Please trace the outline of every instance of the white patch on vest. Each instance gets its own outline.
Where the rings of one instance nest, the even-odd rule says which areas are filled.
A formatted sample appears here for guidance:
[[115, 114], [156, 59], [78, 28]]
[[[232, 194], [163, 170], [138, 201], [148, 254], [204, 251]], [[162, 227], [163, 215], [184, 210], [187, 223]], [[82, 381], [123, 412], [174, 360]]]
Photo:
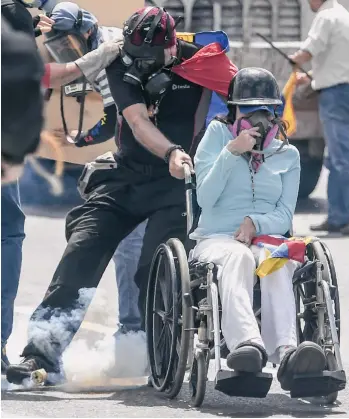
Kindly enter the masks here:
[[191, 86], [187, 84], [182, 85], [178, 85], [174, 84], [172, 86], [172, 90], [183, 89], [187, 89], [191, 88]]

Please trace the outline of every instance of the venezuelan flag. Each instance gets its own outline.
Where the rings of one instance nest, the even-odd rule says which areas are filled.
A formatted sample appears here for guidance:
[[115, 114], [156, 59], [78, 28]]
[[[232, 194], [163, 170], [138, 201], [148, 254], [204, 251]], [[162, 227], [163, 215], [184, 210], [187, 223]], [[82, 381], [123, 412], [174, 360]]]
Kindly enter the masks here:
[[256, 270], [256, 274], [261, 278], [262, 278], [276, 271], [284, 266], [289, 260], [293, 260], [302, 263], [306, 262], [305, 261], [306, 246], [312, 239], [307, 237], [303, 238], [299, 238], [293, 237], [289, 238], [272, 236], [263, 235], [253, 239], [252, 244], [265, 248], [266, 258], [259, 265]]
[[293, 97], [296, 87], [296, 72], [292, 72], [290, 77], [285, 86], [282, 93], [282, 98], [284, 105], [282, 116], [282, 120], [288, 125], [287, 134], [289, 137], [295, 133], [297, 129], [297, 125], [296, 116], [293, 104]]

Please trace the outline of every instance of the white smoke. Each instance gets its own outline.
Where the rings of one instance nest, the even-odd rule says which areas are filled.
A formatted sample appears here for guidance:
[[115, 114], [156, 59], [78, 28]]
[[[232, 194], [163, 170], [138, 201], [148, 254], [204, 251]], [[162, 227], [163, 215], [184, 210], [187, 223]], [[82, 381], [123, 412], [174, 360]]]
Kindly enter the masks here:
[[[72, 341], [63, 355], [63, 365], [69, 387], [86, 388], [90, 387], [111, 386], [116, 383], [120, 386], [135, 383], [145, 384], [148, 366], [145, 332], [132, 332], [125, 335], [120, 334], [116, 340], [114, 336], [99, 333], [99, 339], [91, 344], [90, 335], [88, 340], [79, 338]], [[43, 309], [38, 313], [37, 320], [29, 323], [28, 332], [29, 338], [34, 339], [36, 344], [42, 352], [55, 358], [56, 346], [56, 341], [65, 346], [69, 343], [68, 325], [77, 324], [81, 322], [87, 308], [95, 295], [96, 289], [80, 289], [77, 303], [74, 309], [69, 312], [56, 310], [49, 320], [44, 320], [48, 309]], [[103, 316], [106, 321], [106, 300], [102, 297], [101, 292], [97, 292], [94, 302], [94, 318]], [[97, 307], [100, 314], [96, 313]], [[93, 337], [97, 335], [94, 332]]]
[[147, 355], [145, 337], [143, 332], [120, 335], [116, 341], [114, 337], [106, 336], [101, 340], [97, 341], [92, 347], [88, 347], [87, 342], [81, 339], [74, 341], [64, 355], [63, 360], [64, 367], [68, 382], [72, 386], [89, 388], [114, 385], [123, 386], [128, 386], [136, 383], [143, 384], [147, 381], [143, 378], [148, 374], [147, 367]]

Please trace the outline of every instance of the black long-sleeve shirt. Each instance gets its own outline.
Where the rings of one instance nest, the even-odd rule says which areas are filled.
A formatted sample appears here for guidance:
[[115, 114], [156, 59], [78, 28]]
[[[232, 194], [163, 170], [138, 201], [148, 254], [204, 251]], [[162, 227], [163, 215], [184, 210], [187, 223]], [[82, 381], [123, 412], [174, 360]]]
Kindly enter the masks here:
[[76, 143], [76, 146], [80, 147], [97, 144], [104, 142], [117, 135], [117, 109], [114, 103], [113, 105], [104, 108], [104, 115], [97, 124], [86, 132], [82, 133]]

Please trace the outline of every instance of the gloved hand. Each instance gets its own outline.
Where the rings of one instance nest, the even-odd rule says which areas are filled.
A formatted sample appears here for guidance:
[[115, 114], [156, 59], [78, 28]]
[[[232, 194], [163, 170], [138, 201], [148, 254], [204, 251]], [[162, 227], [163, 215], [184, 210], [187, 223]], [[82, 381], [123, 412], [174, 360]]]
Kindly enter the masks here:
[[50, 18], [47, 16], [43, 14], [40, 14], [39, 17], [39, 21], [36, 27], [38, 29], [40, 29], [42, 34], [50, 32], [54, 23], [54, 21]]
[[120, 38], [105, 42], [100, 45], [97, 49], [92, 51], [75, 61], [75, 64], [79, 67], [81, 71], [92, 84], [93, 82], [101, 71], [107, 67], [116, 59], [120, 52], [120, 49], [123, 45], [123, 37], [120, 36]]

